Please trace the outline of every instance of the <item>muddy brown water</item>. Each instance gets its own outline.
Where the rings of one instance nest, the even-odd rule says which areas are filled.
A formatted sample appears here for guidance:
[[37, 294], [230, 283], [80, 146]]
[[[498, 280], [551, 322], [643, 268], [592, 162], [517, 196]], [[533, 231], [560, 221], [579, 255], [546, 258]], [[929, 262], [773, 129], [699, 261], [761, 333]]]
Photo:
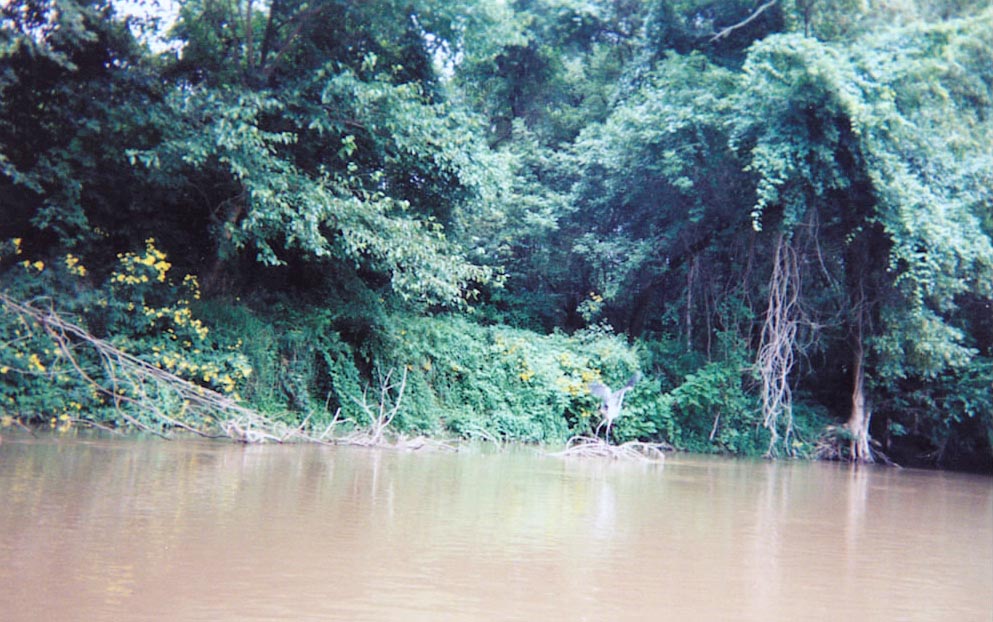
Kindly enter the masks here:
[[7, 432], [0, 448], [0, 620], [211, 620], [877, 620], [993, 620], [993, 480], [985, 476], [879, 468], [854, 469], [833, 464], [750, 461], [670, 454], [664, 466], [550, 458], [532, 449], [431, 454], [302, 446], [244, 446], [212, 442], [24, 436]]

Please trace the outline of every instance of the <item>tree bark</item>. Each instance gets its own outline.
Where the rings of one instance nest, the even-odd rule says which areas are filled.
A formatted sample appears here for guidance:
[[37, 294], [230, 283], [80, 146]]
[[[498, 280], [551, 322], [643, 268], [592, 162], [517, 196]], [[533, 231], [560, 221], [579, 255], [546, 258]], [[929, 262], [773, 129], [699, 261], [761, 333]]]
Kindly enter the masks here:
[[850, 447], [850, 459], [857, 463], [872, 463], [874, 460], [870, 445], [869, 427], [871, 420], [871, 410], [867, 405], [865, 390], [865, 377], [864, 366], [865, 354], [862, 342], [862, 311], [858, 310], [858, 321], [857, 342], [854, 350], [853, 371], [853, 385], [851, 399], [851, 410], [847, 425], [851, 434]]
[[249, 0], [246, 2], [244, 22], [244, 31], [246, 63], [247, 74], [250, 78], [254, 78], [255, 70], [254, 38], [253, 17], [253, 1]]

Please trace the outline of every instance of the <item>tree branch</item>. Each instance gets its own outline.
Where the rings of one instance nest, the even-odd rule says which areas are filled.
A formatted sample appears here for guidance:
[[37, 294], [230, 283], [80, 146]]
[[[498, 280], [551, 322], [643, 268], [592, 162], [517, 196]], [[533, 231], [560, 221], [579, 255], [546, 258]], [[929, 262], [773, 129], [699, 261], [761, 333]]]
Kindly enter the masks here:
[[748, 17], [742, 21], [723, 29], [711, 38], [710, 42], [715, 42], [728, 36], [735, 30], [742, 28], [760, 16], [762, 13], [776, 4], [778, 0], [770, 0], [759, 7]]

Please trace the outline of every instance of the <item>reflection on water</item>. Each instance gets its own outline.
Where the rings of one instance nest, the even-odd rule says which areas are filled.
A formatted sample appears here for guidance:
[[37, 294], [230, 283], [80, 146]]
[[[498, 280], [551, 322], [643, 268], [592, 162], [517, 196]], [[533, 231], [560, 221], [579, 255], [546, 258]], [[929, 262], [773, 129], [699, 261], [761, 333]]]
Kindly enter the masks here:
[[769, 620], [820, 619], [991, 620], [993, 604], [993, 480], [980, 476], [817, 464], [726, 460], [673, 454], [663, 467], [592, 461], [563, 461], [523, 450], [502, 453], [420, 454], [298, 446], [243, 446], [195, 441], [8, 438], [0, 446], [0, 616], [6, 620], [455, 620], [477, 619], [594, 620], [702, 619]]

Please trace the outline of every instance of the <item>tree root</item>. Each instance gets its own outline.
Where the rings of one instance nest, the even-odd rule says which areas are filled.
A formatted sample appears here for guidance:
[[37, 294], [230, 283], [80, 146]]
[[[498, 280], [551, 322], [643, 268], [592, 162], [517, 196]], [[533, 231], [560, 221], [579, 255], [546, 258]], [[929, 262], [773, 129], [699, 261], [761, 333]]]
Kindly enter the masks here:
[[817, 441], [814, 450], [814, 458], [818, 460], [839, 461], [858, 463], [879, 463], [894, 467], [900, 468], [900, 465], [891, 460], [881, 449], [877, 441], [869, 439], [868, 444], [870, 460], [860, 459], [852, 454], [851, 447], [852, 431], [846, 426], [828, 426], [825, 431]]

